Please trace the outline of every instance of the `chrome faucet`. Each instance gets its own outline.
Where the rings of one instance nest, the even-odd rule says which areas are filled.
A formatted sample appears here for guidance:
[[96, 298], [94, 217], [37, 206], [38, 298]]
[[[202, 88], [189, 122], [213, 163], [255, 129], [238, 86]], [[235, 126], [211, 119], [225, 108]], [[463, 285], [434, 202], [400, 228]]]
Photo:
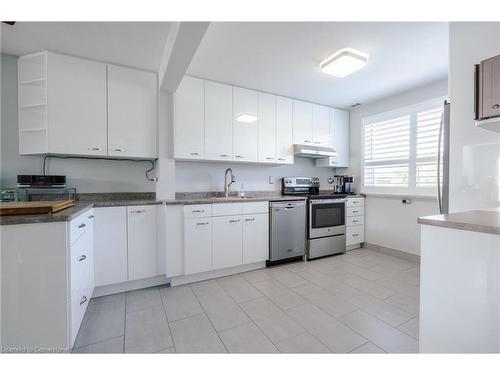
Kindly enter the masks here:
[[[229, 197], [229, 193], [230, 187], [235, 181], [236, 183], [236, 179], [232, 172], [231, 168], [228, 168], [225, 173], [225, 180], [224, 191], [225, 197]], [[230, 181], [228, 184], [228, 173], [230, 173]]]

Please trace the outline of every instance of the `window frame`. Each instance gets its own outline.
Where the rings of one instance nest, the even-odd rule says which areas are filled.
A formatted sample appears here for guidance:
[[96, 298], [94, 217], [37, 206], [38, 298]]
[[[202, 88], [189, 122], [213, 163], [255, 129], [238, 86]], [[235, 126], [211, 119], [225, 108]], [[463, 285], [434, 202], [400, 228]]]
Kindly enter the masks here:
[[[417, 113], [439, 107], [444, 107], [445, 96], [443, 96], [410, 105], [368, 116], [362, 118], [361, 123], [361, 159], [360, 163], [361, 169], [361, 193], [368, 195], [382, 195], [423, 197], [433, 198], [437, 197], [437, 186], [429, 187], [416, 187], [417, 161]], [[365, 131], [366, 125], [410, 115], [410, 122], [409, 155], [408, 164], [409, 168], [408, 175], [408, 187], [371, 186], [365, 186], [364, 182], [365, 166]]]

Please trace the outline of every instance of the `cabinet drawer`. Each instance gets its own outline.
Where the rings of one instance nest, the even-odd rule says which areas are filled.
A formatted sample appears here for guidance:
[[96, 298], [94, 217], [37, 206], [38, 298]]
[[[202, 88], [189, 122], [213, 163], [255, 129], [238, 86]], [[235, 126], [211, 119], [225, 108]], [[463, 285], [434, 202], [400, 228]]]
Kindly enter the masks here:
[[212, 205], [212, 216], [216, 217], [217, 216], [224, 216], [241, 215], [242, 213], [242, 203], [218, 203]]
[[75, 342], [77, 335], [81, 325], [92, 294], [92, 289], [85, 289], [79, 291], [71, 296], [71, 346], [73, 346]]
[[347, 226], [351, 226], [364, 225], [364, 216], [349, 216], [348, 218], [347, 216], [346, 224]]
[[351, 245], [360, 243], [364, 242], [364, 226], [359, 226], [347, 227], [346, 230], [346, 245]]
[[362, 197], [358, 198], [348, 198], [346, 206], [349, 207], [353, 207], [364, 206], [364, 198], [360, 198]]
[[364, 216], [364, 207], [362, 206], [357, 206], [355, 207], [347, 207], [346, 210], [346, 215], [347, 217], [354, 216]]
[[200, 205], [185, 205], [184, 208], [184, 215], [186, 219], [204, 217], [211, 217], [212, 215], [212, 205], [210, 204], [204, 204]]
[[243, 206], [242, 213], [245, 214], [266, 213], [268, 213], [269, 209], [269, 202], [265, 201], [261, 202], [254, 202], [242, 203], [242, 208]]
[[70, 223], [70, 246], [77, 241], [83, 233], [85, 233], [89, 227], [93, 224], [94, 212], [93, 208], [74, 219]]
[[70, 269], [71, 291], [72, 294], [80, 290], [91, 288], [93, 287], [94, 279], [93, 245], [93, 235], [92, 231], [88, 230], [80, 237], [77, 242], [70, 247]]

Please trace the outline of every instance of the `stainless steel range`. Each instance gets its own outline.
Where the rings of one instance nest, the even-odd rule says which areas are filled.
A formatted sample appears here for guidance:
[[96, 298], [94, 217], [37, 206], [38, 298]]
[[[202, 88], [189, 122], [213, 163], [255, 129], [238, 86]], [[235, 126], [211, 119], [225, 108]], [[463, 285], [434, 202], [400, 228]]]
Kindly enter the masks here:
[[325, 256], [342, 253], [346, 252], [346, 235], [345, 216], [346, 194], [340, 194], [332, 192], [324, 193], [320, 191], [320, 185], [319, 178], [301, 177], [287, 177], [282, 179], [282, 195], [307, 196], [307, 221], [308, 225], [306, 254], [308, 259], [312, 259]]

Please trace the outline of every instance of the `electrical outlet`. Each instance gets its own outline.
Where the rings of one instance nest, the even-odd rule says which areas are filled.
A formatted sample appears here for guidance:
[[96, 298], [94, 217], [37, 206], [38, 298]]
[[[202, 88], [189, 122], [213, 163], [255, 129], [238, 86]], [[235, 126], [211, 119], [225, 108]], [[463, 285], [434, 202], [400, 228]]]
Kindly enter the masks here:
[[274, 177], [273, 176], [269, 176], [269, 184], [274, 184]]
[[333, 184], [333, 177], [328, 177], [328, 182], [329, 184]]
[[407, 199], [409, 198], [405, 199], [402, 199], [402, 204], [407, 205], [411, 204], [411, 199]]

